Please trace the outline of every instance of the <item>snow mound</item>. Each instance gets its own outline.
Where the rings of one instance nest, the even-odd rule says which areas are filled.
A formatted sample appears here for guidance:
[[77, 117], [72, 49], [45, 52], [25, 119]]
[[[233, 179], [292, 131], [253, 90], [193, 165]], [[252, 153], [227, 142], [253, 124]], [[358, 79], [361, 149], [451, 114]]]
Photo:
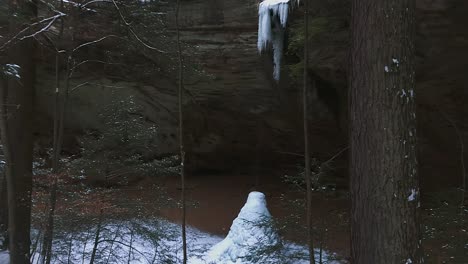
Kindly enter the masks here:
[[[247, 201], [241, 210], [238, 216], [234, 221], [226, 238], [211, 248], [204, 260], [209, 263], [221, 263], [226, 264], [237, 263], [264, 263], [261, 258], [268, 257], [270, 251], [276, 251], [280, 243], [280, 238], [272, 226], [272, 218], [267, 208], [265, 194], [258, 192], [251, 192], [248, 196]], [[266, 253], [265, 256], [259, 256], [259, 253]]]

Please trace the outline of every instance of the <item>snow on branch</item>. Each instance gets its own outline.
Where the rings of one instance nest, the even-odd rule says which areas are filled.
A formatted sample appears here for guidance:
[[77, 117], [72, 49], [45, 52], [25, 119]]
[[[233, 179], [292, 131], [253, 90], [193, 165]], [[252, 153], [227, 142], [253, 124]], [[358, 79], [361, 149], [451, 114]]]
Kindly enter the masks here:
[[8, 76], [12, 76], [18, 79], [21, 79], [20, 72], [21, 68], [19, 65], [15, 64], [7, 64], [3, 66], [2, 69], [3, 74]]
[[259, 4], [259, 12], [258, 41], [257, 46], [260, 53], [271, 47], [273, 51], [274, 72], [273, 75], [274, 79], [278, 81], [280, 77], [281, 60], [283, 55], [285, 30], [287, 25], [290, 6], [290, 4], [296, 0], [265, 0]]
[[[14, 44], [17, 40], [21, 41], [26, 39], [29, 38], [33, 38], [37, 36], [39, 34], [48, 31], [55, 21], [56, 21], [67, 14], [60, 12], [55, 15], [50, 17], [48, 17], [36, 22], [29, 25], [20, 31], [10, 39], [2, 44], [0, 47], [0, 51], [6, 49], [10, 44]], [[41, 26], [44, 24], [46, 25], [30, 34], [27, 32], [37, 26]]]

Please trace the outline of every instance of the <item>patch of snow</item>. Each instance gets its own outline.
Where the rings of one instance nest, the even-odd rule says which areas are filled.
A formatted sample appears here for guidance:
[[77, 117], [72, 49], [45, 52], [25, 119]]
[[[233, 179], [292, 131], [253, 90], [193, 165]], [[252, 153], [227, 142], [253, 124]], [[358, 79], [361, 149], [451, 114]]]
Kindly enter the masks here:
[[388, 73], [389, 72], [390, 72], [389, 68], [386, 64], [384, 67], [384, 71]]
[[405, 264], [409, 264], [413, 263], [411, 259], [409, 258], [407, 259]]
[[411, 189], [411, 193], [408, 197], [408, 201], [410, 201], [410, 202], [415, 200], [417, 195], [417, 191], [415, 189]]
[[[160, 219], [149, 221], [125, 221], [105, 224], [101, 229], [100, 242], [97, 248], [96, 263], [135, 264], [162, 263], [181, 263], [182, 257], [182, 242], [180, 225], [179, 225]], [[76, 232], [56, 233], [54, 241], [52, 263], [89, 263], [94, 243], [96, 228], [90, 228], [89, 230]], [[209, 248], [220, 241], [220, 237], [209, 234], [192, 227], [187, 227], [187, 241], [188, 257], [194, 261], [189, 261], [188, 264], [195, 264], [204, 263], [198, 261]], [[31, 263], [34, 264], [40, 264], [40, 254], [36, 253], [33, 257]], [[0, 261], [0, 264], [8, 264], [8, 259], [4, 262]]]
[[406, 92], [403, 88], [401, 91], [402, 92], [400, 97], [404, 97], [407, 96]]
[[[209, 234], [189, 226], [187, 228], [188, 264], [252, 264], [257, 263], [308, 264], [308, 247], [281, 240], [270, 222], [272, 218], [267, 208], [264, 194], [257, 192], [251, 192], [248, 197], [246, 203], [233, 223], [226, 239]], [[159, 219], [140, 220], [103, 223], [95, 263], [131, 264], [164, 263], [182, 263], [182, 242], [180, 225]], [[96, 233], [96, 227], [84, 228], [74, 232], [57, 230], [54, 235], [52, 263], [89, 263]], [[323, 250], [322, 255], [324, 263], [331, 264], [347, 263], [338, 261], [336, 255]], [[8, 252], [0, 252], [0, 264], [9, 264]], [[32, 259], [31, 264], [40, 264], [40, 255], [35, 253]], [[32, 230], [33, 241], [39, 233], [37, 230]], [[320, 252], [316, 248], [314, 253], [317, 260]], [[36, 252], [41, 252], [39, 247]]]
[[8, 251], [0, 251], [0, 262], [1, 264], [5, 264], [9, 263], [9, 255]]

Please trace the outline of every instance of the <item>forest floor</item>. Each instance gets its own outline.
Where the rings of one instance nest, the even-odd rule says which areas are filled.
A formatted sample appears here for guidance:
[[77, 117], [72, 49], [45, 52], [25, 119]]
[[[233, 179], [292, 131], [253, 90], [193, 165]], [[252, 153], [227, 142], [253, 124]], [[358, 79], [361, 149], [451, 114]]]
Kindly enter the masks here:
[[[188, 199], [187, 222], [194, 234], [204, 234], [212, 244], [218, 241], [228, 233], [230, 225], [244, 203], [249, 192], [254, 190], [263, 192], [267, 196], [268, 207], [274, 218], [280, 225], [280, 233], [284, 238], [297, 244], [304, 244], [305, 239], [304, 234], [303, 194], [292, 186], [287, 185], [282, 177], [285, 173], [276, 171], [252, 172], [248, 170], [225, 174], [187, 175], [187, 195]], [[100, 218], [105, 218], [107, 223], [146, 219], [165, 219], [172, 223], [179, 223], [181, 218], [179, 204], [181, 190], [178, 176], [168, 176], [156, 178], [144, 178], [127, 186], [108, 186], [104, 187], [90, 186], [85, 180], [64, 174], [59, 176], [56, 216], [56, 229], [74, 231], [97, 226]], [[423, 195], [422, 213], [423, 244], [427, 263], [452, 263], [457, 264], [468, 263], [468, 211], [460, 211], [454, 190]], [[322, 247], [329, 252], [335, 252], [347, 260], [349, 256], [349, 216], [348, 211], [349, 199], [346, 191], [335, 191], [324, 194], [318, 193], [314, 195], [313, 212], [313, 219], [315, 231], [315, 248]], [[47, 207], [51, 177], [38, 174], [35, 178], [34, 207], [34, 228], [40, 231]]]

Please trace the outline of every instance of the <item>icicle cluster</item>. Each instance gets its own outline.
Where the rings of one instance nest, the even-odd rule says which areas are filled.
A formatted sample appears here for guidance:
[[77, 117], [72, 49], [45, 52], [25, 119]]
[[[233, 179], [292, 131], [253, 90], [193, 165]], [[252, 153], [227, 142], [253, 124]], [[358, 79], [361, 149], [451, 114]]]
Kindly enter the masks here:
[[280, 77], [281, 60], [283, 55], [285, 30], [288, 20], [289, 4], [294, 0], [265, 0], [259, 4], [259, 16], [258, 39], [257, 45], [259, 52], [266, 50], [271, 45], [273, 52], [274, 71], [273, 74], [274, 79], [278, 81]]
[[[206, 263], [242, 264], [260, 263], [247, 260], [252, 254], [256, 255], [263, 252], [268, 252], [267, 249], [276, 248], [280, 243], [280, 238], [272, 224], [272, 216], [268, 210], [265, 195], [262, 193], [253, 191], [249, 194], [246, 203], [241, 210], [238, 216], [234, 221], [226, 238], [211, 248], [207, 254]], [[264, 260], [269, 257], [267, 253], [265, 256], [260, 256], [258, 260]]]

